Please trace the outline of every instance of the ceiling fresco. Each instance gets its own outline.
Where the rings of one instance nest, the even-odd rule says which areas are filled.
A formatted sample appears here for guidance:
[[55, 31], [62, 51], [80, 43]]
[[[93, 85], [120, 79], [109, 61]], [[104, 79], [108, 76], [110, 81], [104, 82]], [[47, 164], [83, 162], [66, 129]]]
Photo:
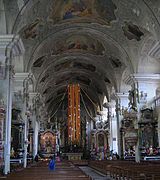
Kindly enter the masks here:
[[58, 40], [54, 42], [54, 49], [52, 49], [51, 55], [55, 55], [67, 52], [79, 51], [82, 52], [92, 53], [96, 55], [103, 55], [105, 51], [105, 49], [103, 45], [99, 41], [94, 39], [89, 36], [85, 35], [74, 35], [67, 37], [63, 39]]
[[[155, 17], [158, 11], [151, 11], [143, 1], [135, 0], [62, 0], [29, 0], [16, 18], [12, 32], [19, 34], [23, 41], [25, 50], [24, 67], [25, 71], [34, 73], [36, 81], [36, 89], [42, 96], [50, 109], [50, 112], [54, 112], [54, 108], [59, 101], [66, 88], [68, 83], [80, 83], [81, 87], [85, 89], [87, 94], [91, 97], [94, 102], [98, 102], [101, 107], [103, 98], [105, 95], [110, 102], [112, 90], [120, 93], [123, 79], [122, 75], [126, 72], [126, 77], [133, 73], [137, 72], [137, 66], [141, 57], [141, 51], [143, 51], [143, 56], [147, 57], [151, 48], [156, 41], [155, 37], [159, 37], [160, 32], [159, 19]], [[152, 38], [152, 42], [148, 44], [144, 53], [144, 42]], [[84, 98], [89, 108], [91, 106], [86, 96]], [[93, 112], [93, 106], [89, 110]]]
[[24, 39], [35, 39], [39, 34], [38, 35], [38, 30], [39, 26], [42, 21], [43, 20], [41, 20], [38, 18], [36, 18], [33, 22], [23, 28], [22, 33], [23, 31], [22, 35]]
[[84, 22], [92, 21], [93, 19], [95, 20], [96, 19], [103, 24], [110, 25], [110, 23], [111, 21], [116, 19], [114, 12], [116, 8], [115, 4], [111, 1], [113, 0], [104, 1], [106, 0], [58, 0], [54, 2], [52, 6], [53, 7], [51, 11], [49, 17], [48, 15], [48, 20], [54, 23], [58, 23], [62, 21], [68, 20], [72, 20], [71, 19], [76, 21], [82, 19], [84, 19]]

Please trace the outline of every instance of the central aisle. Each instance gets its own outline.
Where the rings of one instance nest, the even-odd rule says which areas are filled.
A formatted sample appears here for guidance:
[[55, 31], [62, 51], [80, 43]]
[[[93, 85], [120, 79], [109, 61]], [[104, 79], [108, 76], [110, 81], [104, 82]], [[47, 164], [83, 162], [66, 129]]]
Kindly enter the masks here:
[[88, 180], [90, 179], [89, 176], [85, 175], [81, 169], [75, 166], [70, 162], [64, 161], [66, 162], [57, 162], [56, 165], [56, 170], [54, 171], [49, 170], [48, 166], [48, 162], [41, 162], [37, 163], [37, 165], [29, 167], [23, 170], [12, 173], [5, 179], [10, 180], [57, 180], [55, 179], [64, 180]]

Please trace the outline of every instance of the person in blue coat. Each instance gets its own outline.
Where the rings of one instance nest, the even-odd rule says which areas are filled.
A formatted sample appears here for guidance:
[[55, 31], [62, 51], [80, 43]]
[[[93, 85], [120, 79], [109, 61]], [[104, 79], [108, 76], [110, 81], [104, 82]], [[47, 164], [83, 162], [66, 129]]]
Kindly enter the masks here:
[[49, 167], [50, 170], [55, 170], [55, 159], [56, 158], [52, 157], [50, 158]]

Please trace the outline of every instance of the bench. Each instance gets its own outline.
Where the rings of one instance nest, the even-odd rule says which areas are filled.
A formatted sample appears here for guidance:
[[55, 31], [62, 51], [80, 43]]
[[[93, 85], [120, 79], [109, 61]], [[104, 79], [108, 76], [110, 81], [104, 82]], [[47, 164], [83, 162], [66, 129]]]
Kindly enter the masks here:
[[160, 178], [160, 170], [159, 172], [160, 167], [160, 163], [158, 164], [159, 163], [154, 164], [154, 162], [148, 161], [150, 162], [145, 161], [138, 163], [131, 161], [123, 161], [117, 160], [115, 161], [89, 161], [89, 166], [103, 173], [108, 174], [113, 178], [116, 179], [122, 179], [131, 180], [129, 179], [136, 180], [159, 180]]

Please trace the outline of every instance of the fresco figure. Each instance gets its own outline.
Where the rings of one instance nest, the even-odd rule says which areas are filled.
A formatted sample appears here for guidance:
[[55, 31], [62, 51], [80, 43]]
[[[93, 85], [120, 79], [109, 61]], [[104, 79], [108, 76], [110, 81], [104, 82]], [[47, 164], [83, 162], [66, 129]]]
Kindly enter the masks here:
[[92, 10], [88, 7], [87, 7], [86, 3], [82, 0], [65, 0], [64, 10], [63, 17], [64, 20], [76, 17], [88, 16], [88, 15], [92, 14]]

